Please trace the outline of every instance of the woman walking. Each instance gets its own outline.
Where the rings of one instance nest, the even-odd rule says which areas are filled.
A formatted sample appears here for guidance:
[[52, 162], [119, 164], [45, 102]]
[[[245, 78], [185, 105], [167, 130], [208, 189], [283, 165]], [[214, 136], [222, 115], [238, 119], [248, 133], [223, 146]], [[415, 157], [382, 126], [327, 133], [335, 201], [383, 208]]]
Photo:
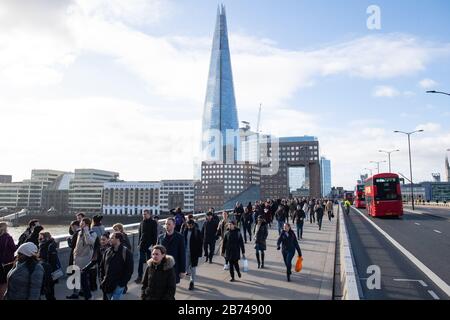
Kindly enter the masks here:
[[235, 281], [234, 269], [237, 273], [239, 278], [241, 278], [241, 274], [239, 266], [240, 255], [241, 251], [245, 258], [245, 248], [243, 239], [240, 230], [236, 228], [236, 221], [231, 221], [229, 224], [229, 231], [225, 235], [223, 240], [222, 253], [229, 262], [230, 268], [231, 282]]
[[287, 281], [290, 282], [290, 278], [292, 271], [291, 272], [292, 266], [292, 260], [294, 256], [296, 250], [300, 258], [302, 255], [301, 250], [294, 232], [291, 228], [290, 224], [286, 223], [284, 226], [284, 230], [281, 234], [277, 242], [277, 250], [280, 250], [280, 246], [281, 244], [281, 249], [285, 265], [286, 265]]
[[267, 223], [263, 217], [259, 215], [257, 222], [255, 232], [255, 245], [256, 255], [258, 266], [258, 270], [259, 268], [263, 269], [264, 267], [264, 262], [266, 246], [266, 240], [268, 236], [268, 232]]
[[173, 257], [169, 255], [166, 255], [167, 252], [165, 247], [161, 245], [154, 245], [152, 252], [152, 258], [147, 262], [148, 266], [145, 271], [144, 277], [142, 282], [141, 297], [142, 300], [175, 300], [176, 284], [176, 278], [174, 266], [175, 266], [175, 261]]

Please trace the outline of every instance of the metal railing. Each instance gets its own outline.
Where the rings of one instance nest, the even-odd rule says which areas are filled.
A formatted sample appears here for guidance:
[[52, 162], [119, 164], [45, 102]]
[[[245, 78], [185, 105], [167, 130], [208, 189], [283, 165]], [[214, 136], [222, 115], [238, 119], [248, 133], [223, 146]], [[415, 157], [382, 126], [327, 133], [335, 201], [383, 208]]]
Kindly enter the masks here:
[[[62, 265], [63, 271], [68, 265], [71, 250], [68, 246], [67, 240], [71, 236], [68, 234], [64, 234], [62, 235], [58, 235], [53, 237], [58, 246], [58, 255]], [[124, 225], [124, 231], [127, 235], [129, 239], [130, 243], [132, 247], [131, 249], [134, 254], [136, 254], [138, 250], [136, 250], [138, 246], [139, 241], [138, 237], [140, 222], [138, 223]], [[206, 217], [206, 213], [202, 213], [198, 214], [194, 214], [194, 218], [201, 228]], [[217, 211], [217, 215], [220, 217], [224, 211], [230, 213], [234, 210], [223, 210], [221, 211]], [[167, 222], [167, 218], [158, 220], [159, 224], [163, 225]], [[104, 229], [110, 232], [114, 230], [111, 226]]]

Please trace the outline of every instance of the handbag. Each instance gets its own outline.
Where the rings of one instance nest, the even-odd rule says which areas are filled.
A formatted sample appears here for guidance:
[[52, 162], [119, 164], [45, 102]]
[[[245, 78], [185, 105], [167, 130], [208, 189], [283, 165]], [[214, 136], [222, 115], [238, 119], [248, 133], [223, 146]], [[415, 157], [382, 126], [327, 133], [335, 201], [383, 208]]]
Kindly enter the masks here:
[[303, 264], [303, 258], [300, 256], [298, 256], [295, 267], [295, 271], [298, 272], [300, 272], [302, 270]]
[[243, 264], [243, 270], [244, 272], [248, 272], [249, 268], [248, 260], [245, 258], [244, 257]]
[[55, 281], [64, 276], [64, 273], [62, 269], [60, 268], [51, 273], [52, 280]]

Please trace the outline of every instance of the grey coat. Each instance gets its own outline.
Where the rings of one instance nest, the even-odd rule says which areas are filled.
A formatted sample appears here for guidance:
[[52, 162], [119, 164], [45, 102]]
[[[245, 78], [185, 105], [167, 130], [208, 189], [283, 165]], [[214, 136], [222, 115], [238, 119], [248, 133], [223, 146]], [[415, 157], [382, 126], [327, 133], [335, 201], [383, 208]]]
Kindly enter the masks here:
[[44, 269], [41, 264], [37, 263], [31, 276], [25, 262], [21, 263], [17, 263], [16, 266], [11, 269], [7, 276], [8, 282], [8, 286], [7, 291], [5, 295], [6, 300], [40, 300], [42, 286], [44, 275]]
[[73, 253], [74, 257], [74, 264], [81, 269], [87, 266], [90, 262], [93, 256], [93, 250], [95, 241], [97, 237], [96, 233], [91, 231], [86, 233], [82, 229], [78, 235], [76, 246]]

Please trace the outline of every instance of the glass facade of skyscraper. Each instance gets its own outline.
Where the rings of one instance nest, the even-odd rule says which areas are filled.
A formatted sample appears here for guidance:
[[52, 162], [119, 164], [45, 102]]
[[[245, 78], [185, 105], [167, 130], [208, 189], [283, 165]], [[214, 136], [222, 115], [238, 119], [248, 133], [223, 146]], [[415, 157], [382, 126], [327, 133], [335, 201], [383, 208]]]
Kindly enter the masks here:
[[240, 160], [239, 135], [238, 118], [235, 97], [227, 28], [226, 14], [224, 6], [220, 6], [218, 10], [216, 26], [213, 41], [206, 97], [203, 114], [202, 143], [202, 161], [213, 161]]
[[321, 172], [322, 192], [322, 196], [328, 196], [330, 193], [332, 188], [331, 177], [331, 161], [323, 157], [322, 156], [320, 162]]

